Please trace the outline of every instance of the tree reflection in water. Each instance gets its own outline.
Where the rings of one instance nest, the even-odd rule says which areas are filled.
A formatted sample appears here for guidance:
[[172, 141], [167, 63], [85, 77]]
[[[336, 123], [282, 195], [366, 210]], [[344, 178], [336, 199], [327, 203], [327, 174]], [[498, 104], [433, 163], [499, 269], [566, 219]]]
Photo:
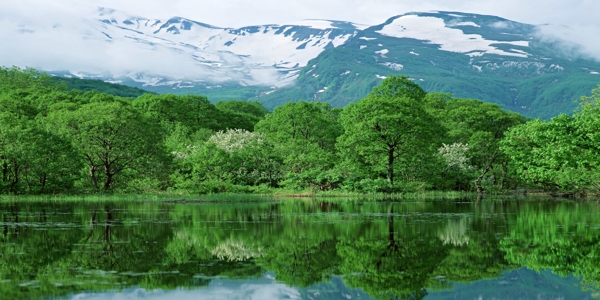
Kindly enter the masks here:
[[[523, 267], [539, 271], [549, 269], [562, 276], [574, 274], [582, 277], [585, 288], [597, 291], [600, 284], [600, 217], [600, 210], [597, 203], [509, 201], [484, 200], [471, 202], [426, 201], [401, 203], [366, 201], [329, 202], [317, 201], [283, 201], [279, 203], [220, 205], [168, 205], [141, 203], [69, 204], [0, 204], [2, 219], [0, 254], [0, 294], [9, 298], [41, 298], [66, 295], [82, 291], [97, 292], [135, 286], [150, 290], [156, 289], [205, 288], [218, 278], [233, 280], [260, 280], [271, 273], [275, 280], [299, 291], [303, 297], [315, 297], [315, 292], [333, 298], [352, 293], [358, 298], [361, 290], [377, 299], [421, 299], [445, 290], [449, 293], [456, 287], [485, 279], [502, 278], [512, 270], [522, 278], [534, 276], [518, 270]], [[538, 280], [557, 280], [553, 285], [562, 286], [559, 279], [552, 279], [540, 272]]]

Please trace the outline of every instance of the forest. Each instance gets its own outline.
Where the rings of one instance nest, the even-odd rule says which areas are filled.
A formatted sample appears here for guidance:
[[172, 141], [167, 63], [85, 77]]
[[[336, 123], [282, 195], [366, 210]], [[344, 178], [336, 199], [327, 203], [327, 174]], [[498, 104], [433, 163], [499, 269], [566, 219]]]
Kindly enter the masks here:
[[532, 120], [491, 103], [473, 99], [454, 98], [451, 94], [425, 91], [406, 76], [389, 76], [365, 97], [340, 109], [323, 102], [288, 102], [269, 111], [258, 101], [229, 100], [212, 103], [202, 95], [143, 94], [136, 97], [124, 97], [102, 92], [72, 89], [41, 71], [14, 68], [0, 68], [0, 194], [33, 194], [148, 193], [171, 192], [182, 194], [229, 193], [271, 193], [275, 191], [325, 191], [363, 193], [406, 193], [420, 191], [470, 191], [480, 193], [498, 193], [524, 188], [576, 195], [592, 195], [600, 192], [600, 86], [579, 100], [579, 109], [572, 115], [562, 114], [548, 121], [538, 119]]

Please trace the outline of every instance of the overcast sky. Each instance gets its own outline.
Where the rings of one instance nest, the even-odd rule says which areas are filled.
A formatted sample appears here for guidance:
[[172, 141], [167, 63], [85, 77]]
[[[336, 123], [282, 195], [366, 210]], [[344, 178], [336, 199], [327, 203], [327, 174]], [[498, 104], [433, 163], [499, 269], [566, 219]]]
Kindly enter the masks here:
[[278, 24], [306, 19], [324, 19], [341, 20], [373, 25], [381, 23], [391, 16], [413, 11], [447, 10], [495, 15], [516, 21], [533, 24], [549, 23], [579, 27], [600, 27], [600, 19], [597, 14], [600, 10], [600, 1], [596, 0], [413, 0], [409, 1], [391, 0], [220, 0], [67, 0], [26, 0], [0, 2], [0, 17], [16, 12], [43, 17], [61, 10], [65, 11], [83, 10], [87, 7], [103, 6], [126, 11], [130, 13], [149, 18], [164, 18], [174, 16], [179, 16], [222, 27], [236, 27], [274, 23]]

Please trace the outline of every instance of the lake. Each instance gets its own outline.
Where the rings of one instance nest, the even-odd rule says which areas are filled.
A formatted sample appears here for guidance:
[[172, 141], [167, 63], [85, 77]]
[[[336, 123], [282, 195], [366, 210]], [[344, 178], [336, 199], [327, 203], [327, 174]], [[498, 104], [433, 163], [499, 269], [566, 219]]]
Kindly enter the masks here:
[[442, 200], [408, 199], [388, 201], [362, 199], [299, 199], [244, 203], [167, 203], [150, 202], [63, 203], [49, 202], [0, 203], [0, 299], [392, 299], [600, 299], [600, 203], [508, 198], [510, 199], [460, 199]]

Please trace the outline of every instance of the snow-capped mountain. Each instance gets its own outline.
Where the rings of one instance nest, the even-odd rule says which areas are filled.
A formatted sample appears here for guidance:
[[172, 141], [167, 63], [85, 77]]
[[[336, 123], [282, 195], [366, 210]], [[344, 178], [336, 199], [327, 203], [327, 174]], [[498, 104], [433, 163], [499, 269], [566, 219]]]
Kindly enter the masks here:
[[[363, 26], [347, 22], [319, 20], [308, 20], [288, 25], [267, 25], [238, 28], [222, 28], [179, 17], [173, 17], [167, 20], [145, 18], [107, 8], [99, 8], [91, 19], [82, 19], [79, 28], [65, 27], [59, 23], [54, 25], [53, 35], [71, 37], [68, 44], [48, 45], [53, 48], [95, 48], [87, 59], [90, 65], [85, 67], [85, 62], [80, 62], [78, 67], [65, 70], [51, 69], [42, 63], [27, 65], [60, 74], [82, 77], [100, 77], [118, 82], [129, 79], [147, 86], [165, 85], [182, 87], [200, 83], [211, 84], [226, 82], [236, 82], [243, 86], [250, 85], [282, 86], [294, 80], [301, 68], [325, 49], [339, 46], [355, 35]], [[34, 40], [38, 32], [48, 34], [36, 28], [26, 28], [23, 34]], [[111, 61], [103, 66], [93, 64], [97, 61]], [[69, 55], [70, 50], [63, 53]], [[68, 61], [67, 57], [60, 58]]]
[[341, 46], [324, 51], [301, 71], [294, 85], [273, 92], [261, 98], [267, 105], [272, 107], [290, 99], [310, 99], [326, 101], [336, 106], [342, 106], [365, 96], [372, 87], [391, 74], [401, 74], [408, 75], [428, 91], [450, 92], [457, 97], [473, 98], [501, 104], [506, 108], [531, 116], [551, 117], [561, 112], [572, 112], [580, 96], [587, 94], [600, 82], [600, 63], [583, 57], [575, 51], [564, 51], [577, 47], [562, 41], [550, 40], [540, 33], [537, 26], [510, 21], [499, 17], [455, 12], [434, 12], [430, 13], [411, 13], [390, 18], [385, 23], [367, 28]]
[[541, 27], [515, 22], [498, 17], [455, 12], [410, 13], [393, 17], [382, 24], [370, 26], [341, 21], [307, 20], [286, 25], [265, 25], [236, 28], [222, 28], [179, 17], [161, 20], [137, 16], [107, 8], [99, 8], [90, 15], [82, 15], [52, 23], [20, 22], [3, 27], [4, 47], [0, 47], [0, 65], [33, 67], [56, 75], [94, 78], [141, 87], [155, 92], [202, 93], [214, 100], [230, 98], [259, 98], [270, 107], [286, 101], [302, 99], [327, 101], [338, 107], [364, 97], [372, 87], [391, 74], [405, 74], [417, 81], [427, 90], [449, 92], [459, 97], [469, 97], [503, 104], [507, 108], [534, 116], [550, 116], [562, 111], [571, 111], [578, 96], [588, 93], [600, 80], [600, 63], [578, 55], [577, 46], [543, 34]]

